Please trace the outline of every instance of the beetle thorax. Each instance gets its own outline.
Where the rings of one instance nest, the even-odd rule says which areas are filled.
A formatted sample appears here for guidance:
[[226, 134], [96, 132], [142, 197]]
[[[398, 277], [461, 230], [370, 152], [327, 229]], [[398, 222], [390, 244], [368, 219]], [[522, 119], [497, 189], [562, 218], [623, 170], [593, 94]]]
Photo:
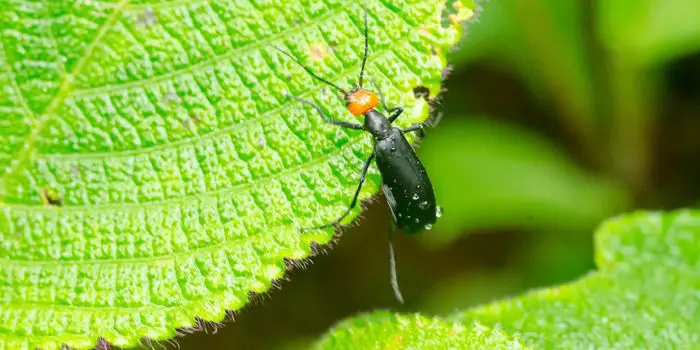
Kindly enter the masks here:
[[391, 125], [385, 116], [379, 112], [375, 110], [371, 110], [365, 114], [364, 127], [365, 129], [375, 136], [380, 137], [386, 135], [391, 128]]
[[355, 88], [346, 96], [347, 106], [348, 110], [355, 116], [360, 116], [365, 114], [371, 110], [379, 104], [379, 98], [373, 92], [359, 88]]

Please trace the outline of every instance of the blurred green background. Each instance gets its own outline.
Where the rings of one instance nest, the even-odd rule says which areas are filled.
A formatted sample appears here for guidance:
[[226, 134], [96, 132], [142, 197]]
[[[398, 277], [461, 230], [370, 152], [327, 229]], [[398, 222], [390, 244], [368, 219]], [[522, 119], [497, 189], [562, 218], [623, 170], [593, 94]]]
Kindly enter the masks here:
[[305, 348], [338, 321], [359, 312], [381, 309], [441, 314], [523, 292], [533, 288], [570, 281], [595, 268], [592, 258], [592, 232], [603, 219], [633, 209], [666, 209], [696, 205], [700, 191], [700, 0], [494, 0], [482, 3], [483, 11], [476, 23], [471, 24], [461, 46], [449, 55], [453, 70], [447, 78], [440, 105], [443, 116], [439, 125], [428, 131], [418, 150], [431, 176], [445, 214], [436, 226], [418, 237], [397, 236], [397, 269], [406, 304], [400, 306], [393, 298], [388, 279], [388, 246], [389, 214], [384, 199], [379, 197], [368, 206], [357, 226], [346, 229], [338, 243], [301, 268], [294, 268], [279, 288], [266, 295], [253, 295], [253, 302], [213, 335], [214, 325], [204, 327], [208, 333], [199, 332], [176, 340], [182, 348], [271, 349]]

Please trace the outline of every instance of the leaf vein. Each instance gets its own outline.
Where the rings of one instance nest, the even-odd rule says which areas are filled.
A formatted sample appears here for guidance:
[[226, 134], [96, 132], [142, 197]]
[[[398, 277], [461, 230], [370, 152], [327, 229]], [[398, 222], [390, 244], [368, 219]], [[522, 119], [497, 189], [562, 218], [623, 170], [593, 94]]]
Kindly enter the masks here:
[[34, 149], [34, 145], [39, 136], [57, 108], [61, 106], [73, 87], [73, 79], [80, 72], [95, 48], [101, 40], [108, 30], [110, 25], [118, 20], [121, 10], [130, 0], [121, 0], [114, 9], [114, 11], [99, 30], [91, 42], [87, 47], [84, 54], [79, 60], [72, 71], [68, 74], [64, 76], [57, 93], [49, 104], [44, 110], [41, 117], [32, 129], [32, 131], [25, 141], [24, 146], [13, 160], [12, 164], [2, 177], [3, 186], [0, 189], [5, 189], [13, 174], [16, 171], [30, 158]]

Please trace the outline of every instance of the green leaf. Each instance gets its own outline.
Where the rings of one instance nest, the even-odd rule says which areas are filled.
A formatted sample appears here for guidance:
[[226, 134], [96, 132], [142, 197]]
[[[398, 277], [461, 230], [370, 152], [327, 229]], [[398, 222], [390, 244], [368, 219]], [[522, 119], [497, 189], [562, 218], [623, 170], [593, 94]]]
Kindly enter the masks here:
[[464, 232], [479, 228], [498, 228], [520, 227], [536, 230], [566, 233], [588, 231], [603, 219], [621, 211], [627, 206], [628, 198], [619, 186], [603, 178], [587, 173], [575, 164], [552, 143], [533, 133], [501, 123], [475, 118], [455, 118], [451, 120], [445, 119], [441, 127], [430, 131], [430, 136], [421, 143], [420, 154], [431, 176], [437, 195], [444, 210], [444, 215], [430, 234], [423, 237], [426, 242], [437, 245], [447, 244]]
[[395, 348], [505, 348], [530, 347], [538, 349], [679, 349], [694, 348], [700, 340], [700, 240], [700, 210], [679, 210], [671, 213], [639, 212], [619, 217], [605, 222], [596, 233], [597, 254], [596, 259], [599, 270], [567, 285], [537, 291], [518, 297], [464, 311], [447, 318], [428, 318], [418, 315], [403, 315], [384, 312], [359, 316], [343, 321], [317, 344], [317, 348], [360, 349]]
[[596, 3], [597, 15], [599, 19], [597, 27], [599, 37], [608, 50], [615, 52], [624, 57], [625, 62], [637, 65], [655, 65], [688, 54], [695, 52], [700, 48], [700, 23], [697, 19], [697, 15], [700, 11], [700, 2], [693, 0], [622, 0], [618, 1], [600, 1]]
[[498, 329], [492, 329], [476, 323], [465, 325], [458, 323], [445, 321], [438, 318], [430, 318], [416, 314], [410, 315], [396, 314], [384, 311], [361, 315], [342, 322], [316, 344], [315, 349], [527, 349], [519, 341], [508, 336]]
[[[479, 16], [479, 24], [469, 28], [469, 39], [457, 50], [449, 55], [450, 63], [465, 66], [478, 60], [483, 64], [498, 66], [501, 70], [517, 74], [537, 98], [541, 99], [557, 108], [559, 118], [570, 135], [574, 136], [583, 147], [592, 147], [597, 141], [597, 113], [595, 109], [595, 96], [592, 65], [587, 59], [586, 34], [584, 30], [586, 18], [580, 1], [541, 0], [536, 2], [528, 1], [501, 0], [484, 2], [484, 14]], [[595, 147], [586, 151], [595, 153]], [[589, 154], [592, 159], [597, 156]]]
[[593, 348], [620, 349], [643, 348], [653, 349], [668, 348], [693, 348], [700, 340], [700, 264], [700, 211], [681, 210], [669, 213], [638, 212], [608, 221], [598, 231], [596, 237], [597, 250], [596, 259], [599, 270], [573, 283], [554, 288], [537, 291], [515, 299], [498, 302], [461, 313], [454, 319], [469, 323], [476, 320], [492, 327], [501, 327], [507, 333], [536, 348], [588, 349]]
[[[264, 293], [285, 271], [285, 259], [303, 259], [312, 253], [311, 242], [325, 243], [332, 239], [333, 231], [298, 233], [298, 227], [328, 222], [343, 212], [356, 185], [360, 164], [370, 152], [371, 139], [361, 132], [348, 132], [323, 124], [312, 109], [284, 98], [284, 92], [315, 99], [329, 114], [342, 119], [350, 118], [336, 96], [271, 46], [282, 46], [319, 74], [341, 84], [356, 80], [362, 55], [363, 5], [336, 0], [318, 1], [112, 1], [71, 2], [11, 0], [0, 8], [0, 190], [0, 349], [28, 348], [93, 347], [99, 338], [123, 348], [137, 345], [142, 337], [160, 340], [176, 336], [176, 329], [195, 326], [195, 317], [210, 321], [223, 320], [226, 310], [241, 310], [251, 292]], [[412, 88], [421, 84], [438, 92], [447, 51], [462, 35], [460, 23], [473, 13], [470, 8], [451, 3], [455, 21], [448, 27], [441, 26], [444, 3], [414, 0], [364, 1], [369, 12], [371, 54], [367, 74], [378, 79], [391, 105], [402, 104], [408, 111], [399, 124], [406, 125], [427, 118], [427, 105], [413, 97]], [[360, 198], [376, 193], [381, 178], [373, 170]]]

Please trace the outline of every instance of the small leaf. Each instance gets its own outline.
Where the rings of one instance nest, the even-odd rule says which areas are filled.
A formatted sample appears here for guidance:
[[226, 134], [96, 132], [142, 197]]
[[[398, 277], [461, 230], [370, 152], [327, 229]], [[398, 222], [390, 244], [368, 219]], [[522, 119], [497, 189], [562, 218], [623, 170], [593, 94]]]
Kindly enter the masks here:
[[613, 219], [602, 225], [596, 236], [597, 248], [596, 260], [600, 270], [570, 284], [534, 292], [524, 296], [476, 308], [459, 314], [454, 319], [468, 323], [477, 321], [493, 327], [502, 327], [505, 332], [536, 348], [556, 349], [561, 348], [569, 349], [612, 348], [624, 349], [641, 348], [653, 349], [668, 348], [693, 348], [700, 340], [700, 272], [700, 211], [681, 210], [669, 213], [651, 213], [641, 212]]
[[512, 348], [531, 347], [537, 349], [680, 349], [694, 348], [700, 341], [700, 232], [700, 210], [680, 210], [668, 213], [638, 212], [607, 221], [596, 233], [598, 271], [570, 284], [533, 292], [526, 295], [461, 312], [449, 318], [428, 318], [418, 315], [404, 315], [382, 312], [354, 317], [342, 322], [317, 344], [317, 348], [360, 349], [425, 348]]
[[374, 313], [362, 315], [342, 322], [332, 330], [320, 341], [316, 344], [315, 349], [486, 349], [527, 349], [518, 340], [508, 336], [498, 329], [492, 329], [476, 323], [466, 325], [418, 315], [404, 315], [380, 311]]
[[[462, 35], [461, 23], [472, 13], [472, 8], [450, 2], [456, 11], [448, 27], [440, 25], [444, 3], [412, 0], [368, 1], [240, 1], [230, 0], [157, 2], [141, 1], [11, 1], [0, 8], [0, 210], [0, 348], [92, 348], [100, 338], [119, 347], [136, 346], [143, 337], [158, 340], [174, 337], [177, 329], [195, 326], [195, 317], [214, 322], [224, 318], [226, 309], [238, 310], [245, 305], [251, 292], [264, 293], [285, 271], [285, 259], [303, 259], [312, 253], [311, 242], [325, 243], [332, 239], [333, 231], [298, 233], [298, 227], [329, 222], [345, 210], [357, 182], [359, 167], [372, 148], [368, 134], [340, 130], [322, 123], [313, 109], [285, 99], [285, 92], [316, 100], [328, 114], [344, 120], [350, 116], [336, 96], [272, 47], [283, 47], [319, 74], [344, 86], [357, 79], [362, 54], [363, 6], [368, 7], [371, 47], [367, 75], [377, 79], [391, 105], [403, 105], [409, 112], [398, 121], [404, 126], [427, 118], [424, 102], [415, 100], [411, 89], [420, 84], [438, 92], [447, 51]], [[376, 170], [371, 173], [360, 198], [376, 193], [380, 180]], [[42, 203], [42, 191], [52, 197]]]

